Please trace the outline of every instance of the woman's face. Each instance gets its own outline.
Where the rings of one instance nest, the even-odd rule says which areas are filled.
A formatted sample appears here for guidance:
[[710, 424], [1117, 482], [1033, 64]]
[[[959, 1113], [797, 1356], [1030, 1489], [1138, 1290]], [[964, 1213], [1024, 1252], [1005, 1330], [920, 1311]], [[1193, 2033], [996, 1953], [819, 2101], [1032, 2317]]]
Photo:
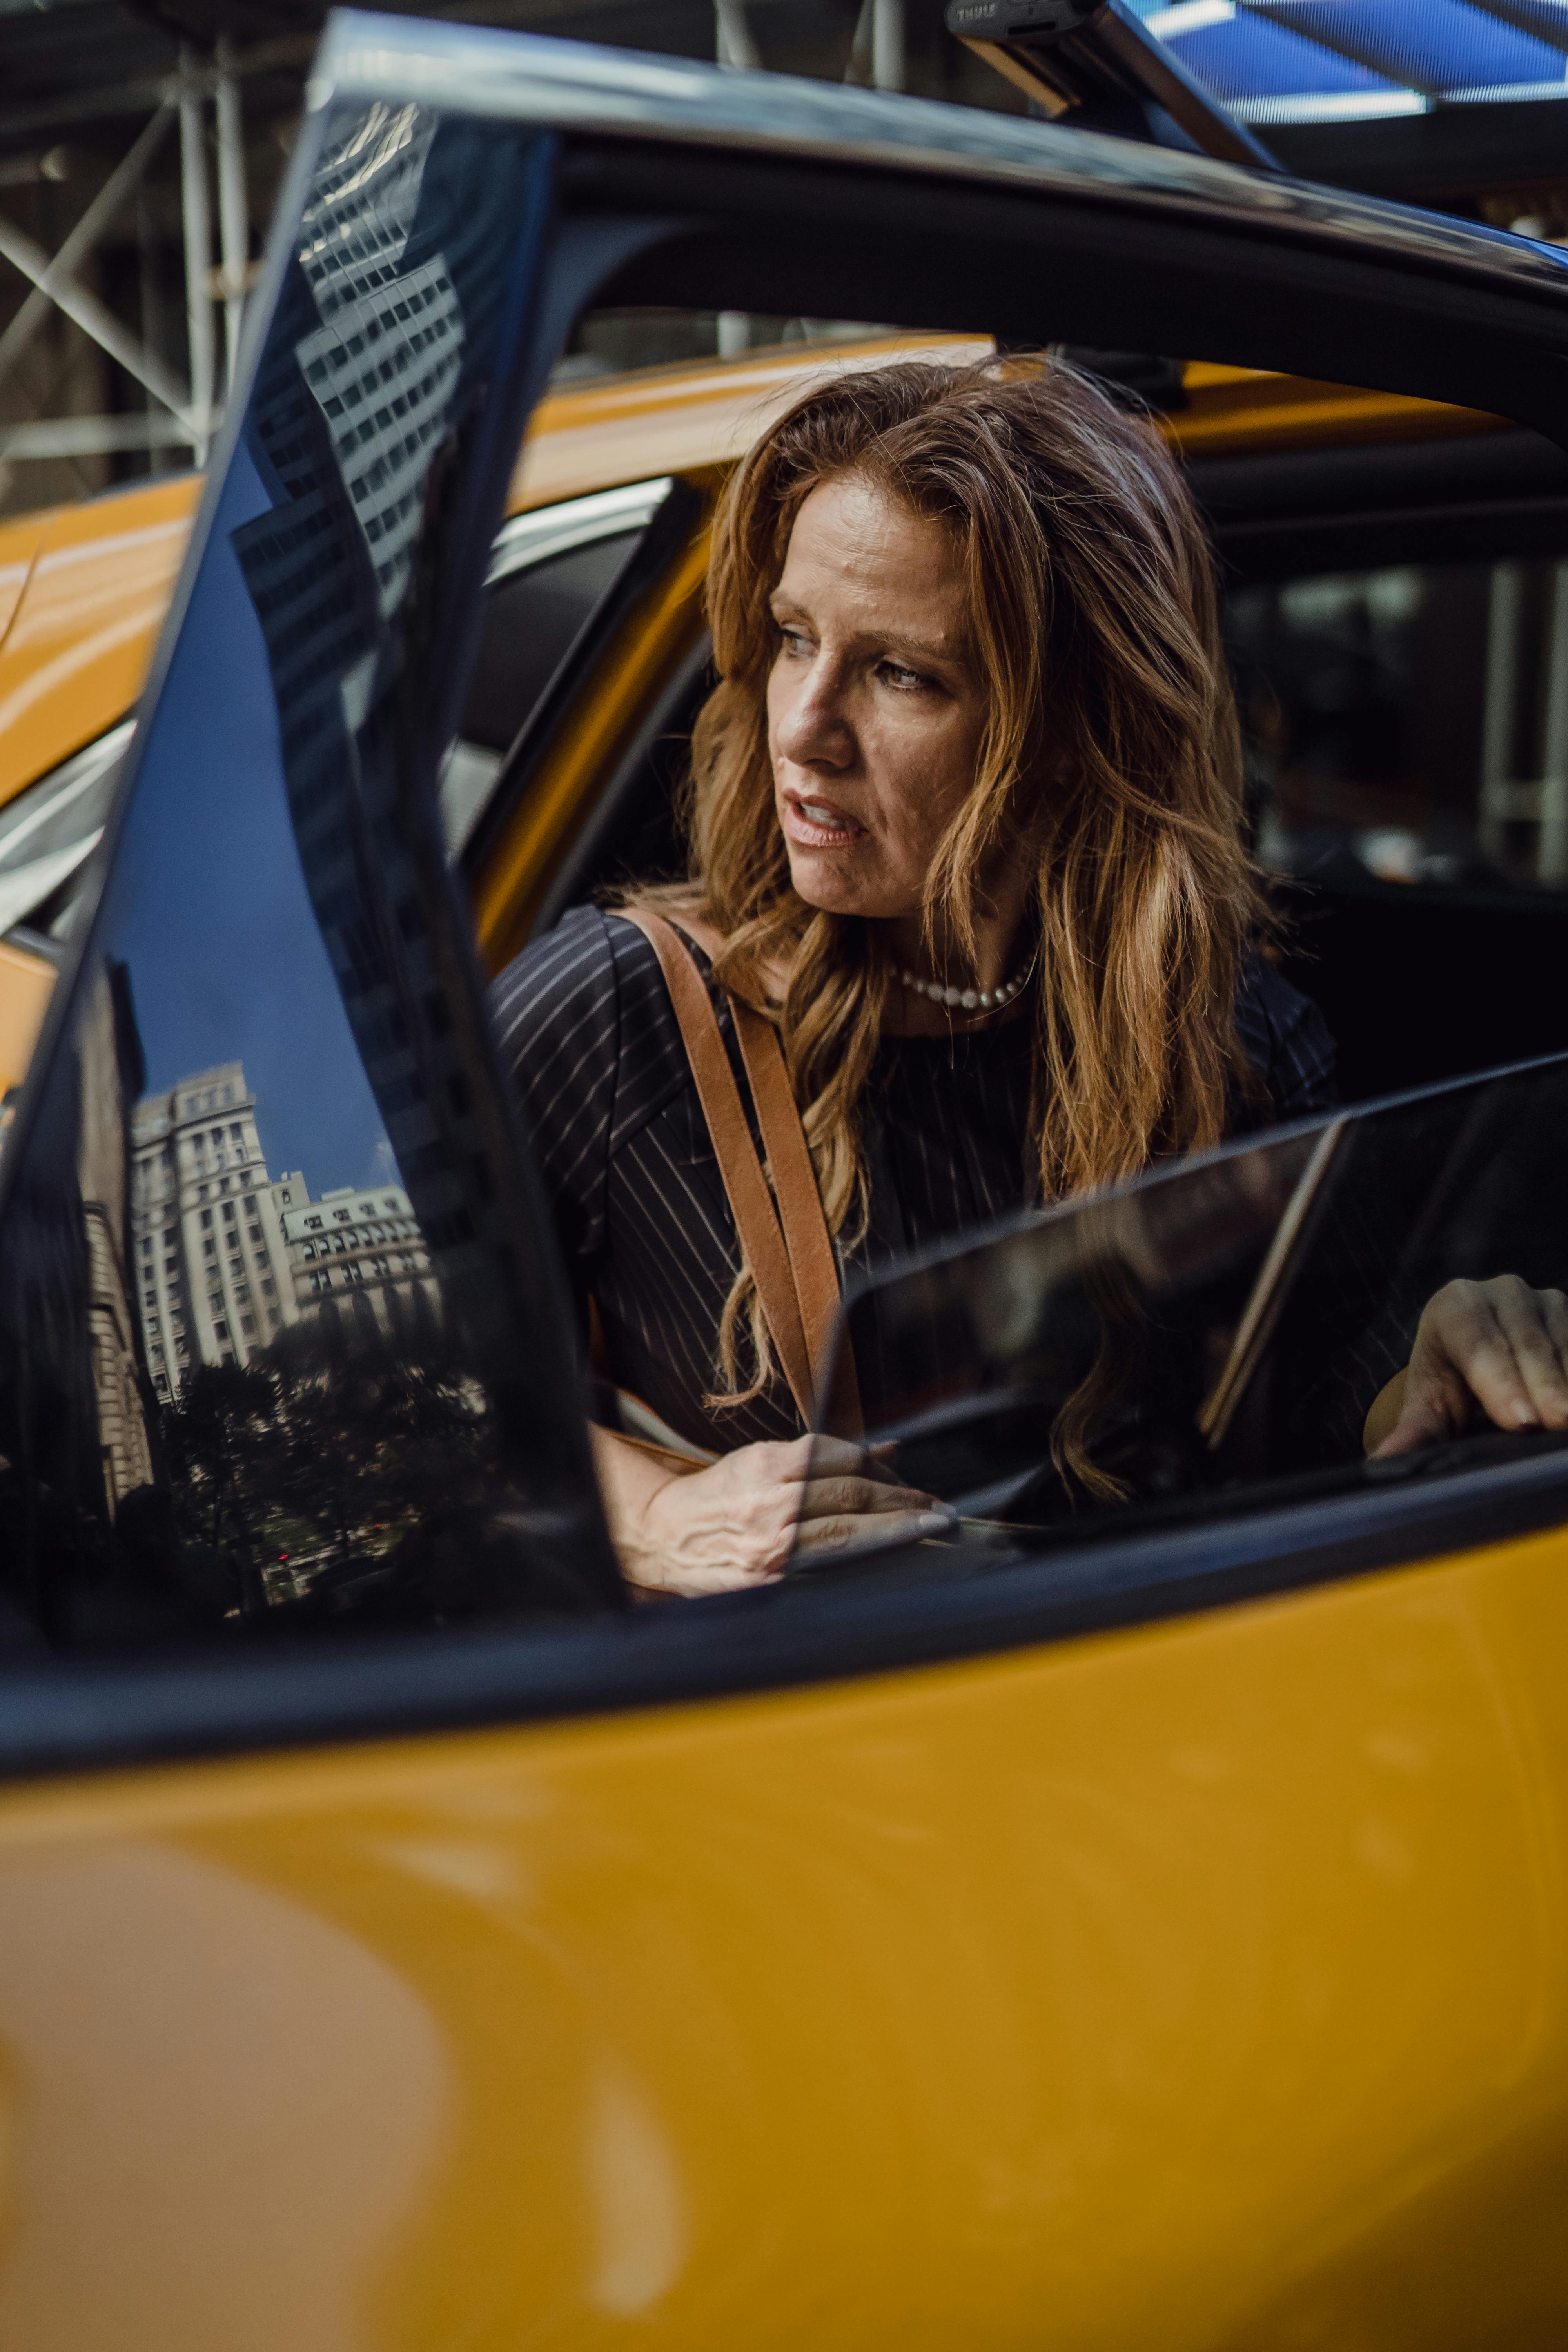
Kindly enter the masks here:
[[793, 528], [782, 578], [770, 603], [780, 637], [767, 688], [768, 733], [776, 806], [796, 891], [809, 905], [829, 911], [888, 919], [917, 915], [935, 846], [973, 784], [985, 711], [968, 651], [967, 605], [955, 553], [946, 531], [890, 499], [862, 475], [849, 474], [820, 484], [804, 502]]

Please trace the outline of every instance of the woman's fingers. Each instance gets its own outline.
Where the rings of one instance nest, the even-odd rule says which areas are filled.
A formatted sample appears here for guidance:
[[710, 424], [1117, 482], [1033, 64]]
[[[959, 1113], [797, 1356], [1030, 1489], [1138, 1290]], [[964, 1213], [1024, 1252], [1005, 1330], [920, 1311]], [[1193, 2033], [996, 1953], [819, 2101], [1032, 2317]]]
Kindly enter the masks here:
[[741, 1448], [701, 1471], [663, 1481], [618, 1528], [617, 1547], [629, 1579], [645, 1590], [694, 1597], [774, 1581], [797, 1550], [835, 1553], [949, 1532], [955, 1522], [951, 1509], [897, 1482], [887, 1460], [847, 1440], [807, 1437]]
[[868, 1460], [868, 1448], [853, 1441], [825, 1435], [818, 1435], [796, 1441], [789, 1452], [802, 1451], [802, 1462], [798, 1472], [791, 1471], [805, 1480], [816, 1481], [838, 1475], [865, 1475], [868, 1468], [874, 1471], [880, 1466]]
[[1419, 1324], [1399, 1421], [1378, 1452], [1379, 1457], [1396, 1454], [1462, 1433], [1477, 1403], [1494, 1425], [1503, 1429], [1568, 1428], [1568, 1301], [1561, 1291], [1534, 1291], [1517, 1276], [1501, 1276], [1484, 1283], [1459, 1280], [1447, 1285], [1429, 1301]]
[[1468, 1398], [1460, 1382], [1455, 1381], [1450, 1395], [1438, 1387], [1416, 1385], [1413, 1359], [1412, 1377], [1407, 1382], [1405, 1399], [1395, 1425], [1370, 1457], [1377, 1461], [1411, 1452], [1461, 1433], [1468, 1410]]
[[1456, 1372], [1495, 1426], [1515, 1429], [1562, 1424], [1568, 1416], [1568, 1395], [1555, 1348], [1547, 1333], [1541, 1296], [1516, 1276], [1504, 1275], [1484, 1283], [1455, 1282], [1437, 1294], [1422, 1318], [1412, 1370], [1413, 1383], [1419, 1367], [1437, 1385]]
[[800, 1516], [802, 1519], [858, 1513], [881, 1514], [894, 1511], [940, 1508], [932, 1497], [918, 1490], [857, 1476], [811, 1479], [801, 1491]]
[[1457, 1282], [1447, 1286], [1426, 1310], [1431, 1320], [1426, 1352], [1435, 1376], [1456, 1370], [1489, 1419], [1502, 1428], [1531, 1425], [1537, 1416], [1510, 1340], [1500, 1319], [1495, 1284]]
[[1500, 1329], [1510, 1349], [1536, 1423], [1557, 1431], [1568, 1426], [1568, 1380], [1548, 1302], [1555, 1299], [1562, 1306], [1562, 1293], [1536, 1293], [1516, 1277], [1503, 1277], [1487, 1286]]
[[797, 1536], [796, 1552], [813, 1557], [830, 1551], [840, 1555], [876, 1547], [951, 1534], [956, 1523], [953, 1514], [941, 1509], [829, 1516], [803, 1522]]

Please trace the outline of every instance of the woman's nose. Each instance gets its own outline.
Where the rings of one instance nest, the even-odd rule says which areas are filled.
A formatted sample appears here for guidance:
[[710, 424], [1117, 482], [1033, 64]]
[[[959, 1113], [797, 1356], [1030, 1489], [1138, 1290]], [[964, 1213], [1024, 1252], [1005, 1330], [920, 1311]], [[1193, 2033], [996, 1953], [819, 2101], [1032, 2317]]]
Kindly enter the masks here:
[[818, 657], [798, 681], [779, 715], [775, 731], [775, 744], [779, 754], [795, 765], [842, 768], [851, 763], [855, 755], [855, 737], [846, 711], [841, 687], [828, 664]]

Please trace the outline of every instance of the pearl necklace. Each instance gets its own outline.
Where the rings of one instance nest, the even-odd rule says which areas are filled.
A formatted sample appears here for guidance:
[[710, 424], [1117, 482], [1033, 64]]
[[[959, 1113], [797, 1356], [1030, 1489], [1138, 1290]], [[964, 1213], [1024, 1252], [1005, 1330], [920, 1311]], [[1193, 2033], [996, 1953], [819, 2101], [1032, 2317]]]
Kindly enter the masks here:
[[922, 979], [905, 969], [897, 974], [901, 984], [934, 1003], [967, 1013], [990, 1012], [1003, 1008], [1016, 999], [1026, 985], [1033, 971], [1037, 956], [1032, 954], [1027, 964], [1012, 979], [991, 991], [963, 990]]

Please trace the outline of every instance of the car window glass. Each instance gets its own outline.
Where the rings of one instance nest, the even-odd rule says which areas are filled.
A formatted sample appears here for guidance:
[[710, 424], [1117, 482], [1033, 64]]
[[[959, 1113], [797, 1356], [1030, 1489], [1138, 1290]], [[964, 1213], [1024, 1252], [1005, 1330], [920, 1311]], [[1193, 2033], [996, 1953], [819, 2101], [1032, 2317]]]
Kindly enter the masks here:
[[1047, 1213], [869, 1280], [847, 1304], [845, 1321], [869, 1433], [896, 1448], [900, 1474], [973, 1519], [970, 1541], [1064, 1541], [1335, 1493], [1566, 1441], [1500, 1434], [1479, 1415], [1476, 1435], [1385, 1465], [1363, 1460], [1363, 1425], [1375, 1397], [1407, 1362], [1422, 1308], [1447, 1283], [1514, 1274], [1537, 1289], [1562, 1289], [1568, 1268], [1558, 1171], [1568, 1144], [1568, 1058], [1441, 1090], [1399, 1105], [1344, 1116], [1155, 1175], [1115, 1199]]
[[468, 740], [500, 753], [513, 740], [574, 637], [636, 543], [637, 533], [622, 532], [548, 558], [501, 580], [489, 591], [475, 669], [464, 711], [463, 734]]
[[[467, 981], [461, 920], [425, 791], [452, 707], [450, 614], [425, 580], [427, 517], [473, 548], [467, 600], [479, 596], [509, 449], [500, 442], [480, 481], [468, 422], [487, 387], [514, 367], [527, 317], [508, 291], [519, 243], [542, 198], [529, 138], [407, 106], [356, 101], [313, 128], [321, 157], [165, 675], [142, 722], [111, 867], [73, 980], [68, 1028], [6, 1140], [0, 1287], [0, 1640], [101, 1649], [256, 1630], [583, 1612], [619, 1595], [594, 1504], [569, 1319]], [[74, 856], [88, 788], [36, 829]]]

